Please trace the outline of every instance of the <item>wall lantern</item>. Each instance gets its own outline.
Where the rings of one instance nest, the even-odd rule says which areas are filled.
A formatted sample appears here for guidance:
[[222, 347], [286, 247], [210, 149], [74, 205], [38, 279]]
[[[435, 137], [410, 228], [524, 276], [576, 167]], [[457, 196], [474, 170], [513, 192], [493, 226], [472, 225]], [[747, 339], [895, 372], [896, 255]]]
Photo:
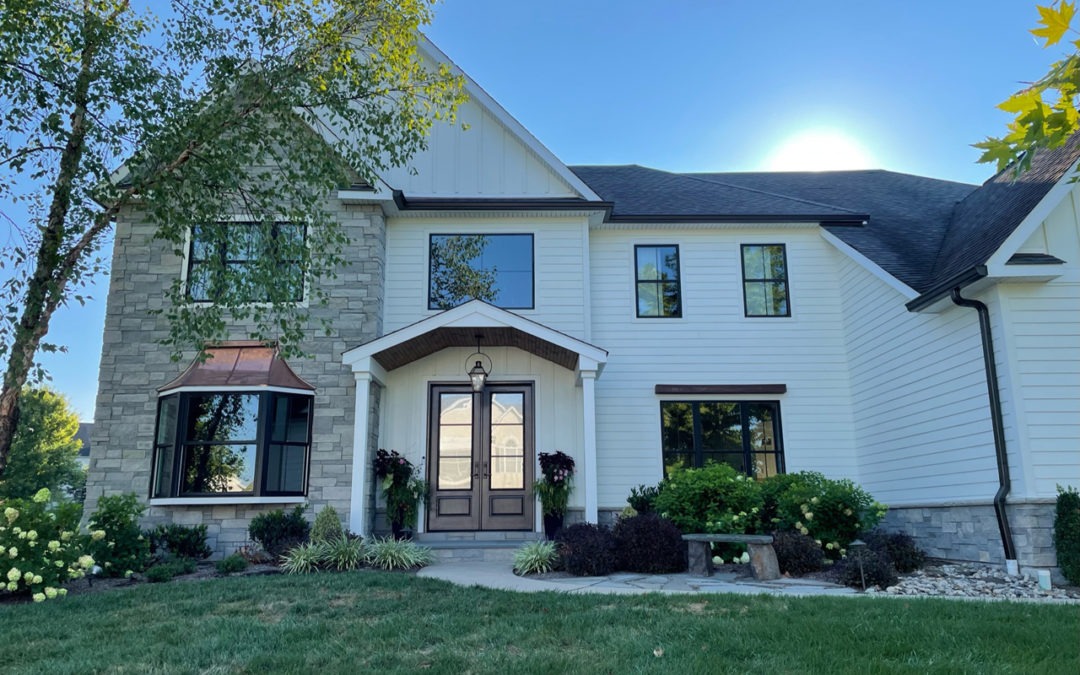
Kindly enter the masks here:
[[[466, 368], [468, 368], [470, 363], [475, 364], [467, 372], [471, 382], [471, 387], [474, 392], [482, 392], [492, 368], [490, 357], [480, 350], [480, 344], [483, 336], [479, 334], [475, 335], [477, 343], [477, 347], [475, 352], [469, 355], [466, 361]], [[487, 359], [488, 366], [486, 370], [483, 365], [483, 359]]]

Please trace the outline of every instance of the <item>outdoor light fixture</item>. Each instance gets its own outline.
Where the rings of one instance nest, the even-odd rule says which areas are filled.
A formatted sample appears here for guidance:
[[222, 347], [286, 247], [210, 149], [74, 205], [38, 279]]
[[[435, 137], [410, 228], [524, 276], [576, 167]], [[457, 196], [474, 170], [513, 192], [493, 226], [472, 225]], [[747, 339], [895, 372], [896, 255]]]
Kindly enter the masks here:
[[[480, 350], [480, 343], [483, 336], [480, 334], [475, 335], [477, 343], [476, 351], [467, 358], [466, 363], [466, 368], [471, 361], [475, 364], [467, 371], [467, 373], [471, 381], [472, 390], [477, 393], [483, 391], [487, 378], [490, 374], [491, 370], [491, 358]], [[482, 360], [487, 359], [489, 368], [485, 369]]]
[[856, 559], [859, 567], [861, 584], [864, 591], [866, 590], [866, 586], [864, 566], [864, 557], [867, 544], [860, 539], [856, 539], [849, 543], [848, 548]]

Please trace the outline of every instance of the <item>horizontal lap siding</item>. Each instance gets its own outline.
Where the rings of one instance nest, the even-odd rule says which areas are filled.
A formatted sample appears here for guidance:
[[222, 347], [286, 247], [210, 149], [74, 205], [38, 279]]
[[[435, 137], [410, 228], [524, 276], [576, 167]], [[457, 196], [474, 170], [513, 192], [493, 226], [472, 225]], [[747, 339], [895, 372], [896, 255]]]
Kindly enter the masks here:
[[[597, 383], [597, 427], [601, 509], [622, 507], [631, 486], [656, 483], [661, 476], [660, 401], [695, 397], [655, 395], [655, 384], [787, 384], [787, 394], [744, 397], [780, 401], [784, 452], [788, 471], [817, 470], [833, 476], [855, 477], [854, 442], [850, 412], [851, 401], [844, 349], [841, 306], [835, 268], [839, 258], [820, 238], [815, 229], [773, 228], [766, 230], [672, 230], [665, 233], [601, 230], [591, 232], [592, 341], [610, 352], [607, 365]], [[789, 318], [745, 318], [743, 309], [740, 247], [742, 243], [786, 243], [793, 316]], [[679, 244], [683, 319], [637, 319], [635, 313], [633, 245], [638, 244]], [[713, 396], [717, 400], [731, 400], [739, 397]]]
[[851, 260], [844, 259], [840, 269], [861, 483], [878, 499], [886, 503], [928, 502], [967, 499], [989, 499], [997, 488], [996, 467], [976, 311], [952, 306], [939, 314], [912, 314], [904, 308], [904, 297]]
[[534, 235], [534, 310], [510, 310], [515, 313], [581, 339], [585, 337], [585, 220], [570, 218], [484, 218], [423, 219], [401, 218], [390, 221], [387, 233], [387, 278], [384, 328], [389, 332], [436, 314], [435, 310], [428, 310], [428, 248], [430, 234], [463, 234], [530, 233]]

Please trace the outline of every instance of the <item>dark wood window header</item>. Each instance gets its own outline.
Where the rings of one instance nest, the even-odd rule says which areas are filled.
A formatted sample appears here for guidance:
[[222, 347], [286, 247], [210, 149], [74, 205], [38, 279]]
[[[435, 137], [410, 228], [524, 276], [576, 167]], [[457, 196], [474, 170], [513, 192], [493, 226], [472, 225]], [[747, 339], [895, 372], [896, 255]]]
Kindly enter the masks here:
[[746, 384], [742, 385], [734, 384], [690, 385], [664, 384], [656, 384], [654, 394], [698, 395], [709, 395], [713, 394], [728, 395], [783, 394], [787, 392], [787, 384]]

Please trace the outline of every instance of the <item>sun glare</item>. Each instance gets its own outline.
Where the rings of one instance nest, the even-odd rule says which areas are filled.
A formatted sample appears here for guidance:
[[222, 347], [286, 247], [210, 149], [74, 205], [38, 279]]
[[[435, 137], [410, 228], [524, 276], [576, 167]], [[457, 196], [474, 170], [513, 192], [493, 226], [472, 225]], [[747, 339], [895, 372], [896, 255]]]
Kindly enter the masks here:
[[875, 168], [876, 162], [869, 152], [857, 141], [843, 132], [817, 129], [799, 132], [782, 141], [765, 161], [766, 169], [772, 171], [819, 171]]

